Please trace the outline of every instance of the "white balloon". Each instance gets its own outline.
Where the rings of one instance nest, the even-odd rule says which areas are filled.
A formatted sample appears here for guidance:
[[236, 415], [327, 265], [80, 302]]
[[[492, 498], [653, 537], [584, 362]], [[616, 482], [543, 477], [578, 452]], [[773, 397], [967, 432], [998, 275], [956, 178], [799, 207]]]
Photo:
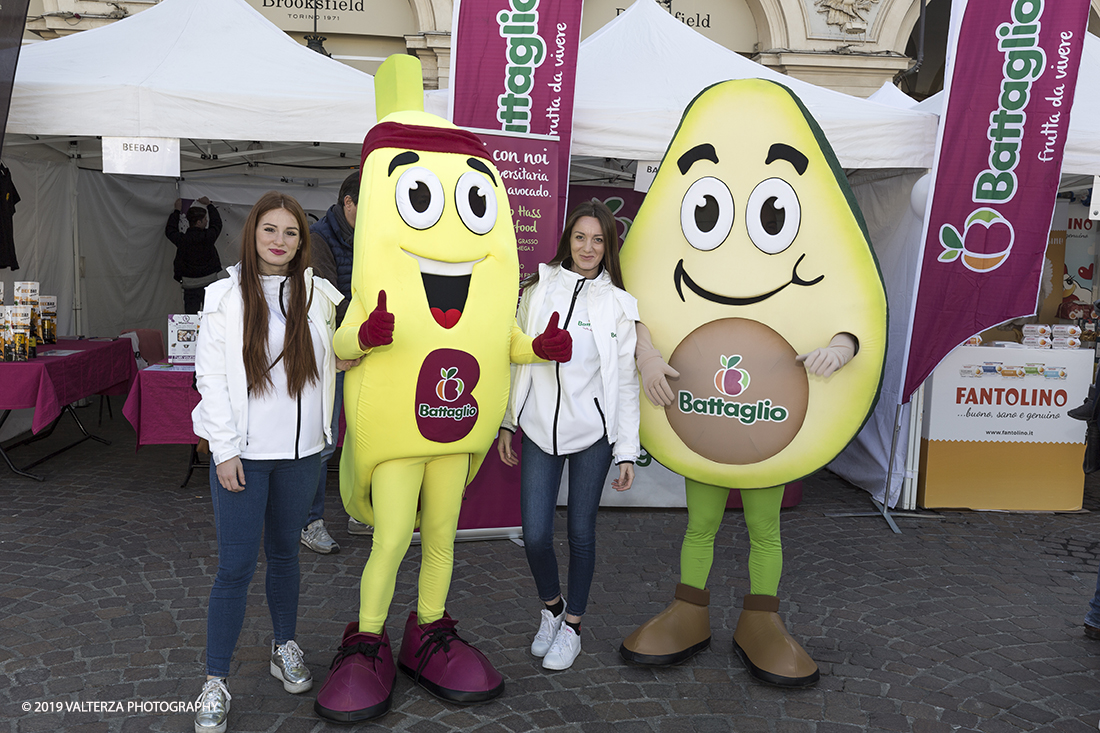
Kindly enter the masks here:
[[931, 173], [927, 173], [919, 179], [913, 186], [910, 198], [910, 204], [914, 213], [919, 219], [923, 221], [927, 207], [930, 189], [931, 179]]

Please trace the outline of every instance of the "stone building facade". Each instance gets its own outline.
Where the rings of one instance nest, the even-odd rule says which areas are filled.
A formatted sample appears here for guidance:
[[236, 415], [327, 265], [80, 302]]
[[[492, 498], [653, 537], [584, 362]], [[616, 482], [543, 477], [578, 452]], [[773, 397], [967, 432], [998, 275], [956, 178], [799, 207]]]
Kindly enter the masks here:
[[[657, 2], [679, 20], [722, 45], [777, 70], [815, 84], [859, 96], [869, 96], [885, 82], [892, 82], [919, 100], [942, 88], [950, 0], [585, 0], [582, 38], [591, 34], [635, 1]], [[384, 58], [394, 53], [411, 52], [421, 59], [427, 89], [446, 88], [449, 77], [453, 0], [246, 0], [250, 5], [297, 40], [371, 74]], [[36, 37], [52, 38], [109, 23], [152, 6], [159, 0], [31, 0], [27, 30]], [[1100, 34], [1100, 0], [1091, 0], [1090, 31]], [[922, 14], [924, 18], [923, 46], [919, 43]]]

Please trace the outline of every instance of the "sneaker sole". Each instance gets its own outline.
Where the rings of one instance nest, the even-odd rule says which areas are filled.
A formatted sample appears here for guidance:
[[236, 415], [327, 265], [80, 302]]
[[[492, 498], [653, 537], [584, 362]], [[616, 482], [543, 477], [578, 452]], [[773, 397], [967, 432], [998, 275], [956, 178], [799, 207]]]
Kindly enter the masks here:
[[285, 690], [292, 694], [297, 694], [308, 691], [312, 688], [313, 680], [311, 678], [299, 683], [292, 683], [286, 680], [283, 676], [281, 668], [273, 662], [269, 662], [269, 669], [272, 676], [281, 681]]
[[225, 733], [227, 726], [227, 721], [218, 726], [213, 727], [201, 726], [197, 723], [195, 723], [195, 733]]
[[318, 549], [304, 540], [299, 543], [311, 551], [312, 551], [318, 554], [326, 555], [331, 554], [338, 554], [341, 548], [337, 545], [332, 548], [327, 550], [323, 549]]
[[474, 704], [488, 701], [497, 697], [503, 693], [506, 684], [503, 680], [496, 688], [484, 691], [471, 691], [451, 690], [418, 676], [414, 670], [399, 661], [398, 666], [404, 674], [417, 684], [438, 698], [448, 702], [460, 704]]
[[323, 706], [315, 700], [314, 710], [317, 715], [324, 719], [339, 723], [355, 723], [374, 719], [382, 716], [390, 710], [392, 705], [393, 692], [392, 685], [390, 695], [383, 701], [371, 707], [352, 711], [333, 710]]
[[581, 651], [579, 649], [578, 652], [573, 658], [563, 665], [557, 663], [553, 664], [548, 664], [545, 658], [542, 665], [543, 669], [553, 671], [563, 671], [569, 669], [579, 656]]

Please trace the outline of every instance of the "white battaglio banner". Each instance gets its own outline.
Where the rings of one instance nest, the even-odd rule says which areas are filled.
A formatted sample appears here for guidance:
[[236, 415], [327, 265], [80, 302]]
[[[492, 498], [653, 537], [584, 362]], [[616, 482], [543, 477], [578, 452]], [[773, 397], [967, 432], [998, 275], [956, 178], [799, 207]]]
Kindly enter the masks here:
[[176, 177], [180, 177], [180, 147], [178, 138], [144, 137], [104, 137], [102, 137], [103, 173]]
[[1066, 411], [1084, 402], [1092, 374], [1093, 351], [1089, 349], [1019, 349], [963, 346], [954, 350], [935, 371], [925, 392], [925, 408], [936, 418], [925, 422], [925, 438], [942, 441], [1010, 442], [1018, 443], [1083, 443], [1085, 433], [1083, 423], [1068, 417]]

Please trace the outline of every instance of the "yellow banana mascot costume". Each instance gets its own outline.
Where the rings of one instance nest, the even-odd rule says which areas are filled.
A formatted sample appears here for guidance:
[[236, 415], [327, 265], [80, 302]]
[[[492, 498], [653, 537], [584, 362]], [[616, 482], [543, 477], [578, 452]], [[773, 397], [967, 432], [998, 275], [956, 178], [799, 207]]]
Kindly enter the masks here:
[[751, 79], [719, 83], [701, 92], [686, 110], [622, 251], [622, 274], [653, 340], [638, 326], [638, 363], [651, 405], [642, 404], [641, 443], [661, 463], [686, 477], [688, 521], [681, 557], [681, 573], [672, 604], [625, 639], [619, 653], [630, 662], [654, 665], [677, 664], [710, 645], [708, 578], [716, 535], [731, 488], [741, 489], [751, 544], [748, 565], [751, 586], [734, 634], [735, 649], [757, 679], [781, 686], [805, 686], [818, 681], [818, 666], [787, 632], [779, 615], [777, 591], [782, 566], [779, 521], [783, 484], [817, 471], [845, 447], [872, 411], [881, 381], [886, 342], [886, 301], [882, 282], [861, 215], [834, 154], [817, 124], [791, 90], [770, 81]]
[[335, 337], [335, 352], [343, 359], [363, 357], [360, 365], [347, 372], [344, 399], [347, 427], [341, 462], [341, 494], [349, 515], [374, 526], [372, 550], [362, 577], [359, 621], [350, 624], [314, 708], [321, 717], [348, 723], [380, 716], [390, 709], [395, 670], [385, 625], [399, 566], [418, 522], [423, 546], [417, 611], [406, 622], [398, 665], [418, 683], [441, 698], [457, 703], [485, 701], [503, 692], [503, 678], [480, 652], [459, 638], [445, 606], [453, 565], [453, 545], [463, 491], [476, 473], [501, 424], [509, 389], [509, 361], [536, 362], [531, 340], [514, 325], [519, 273], [516, 242], [504, 185], [479, 138], [423, 111], [420, 61], [410, 56], [393, 56], [384, 63], [375, 79], [379, 123], [369, 131], [363, 146], [359, 211], [356, 223], [351, 305]]

